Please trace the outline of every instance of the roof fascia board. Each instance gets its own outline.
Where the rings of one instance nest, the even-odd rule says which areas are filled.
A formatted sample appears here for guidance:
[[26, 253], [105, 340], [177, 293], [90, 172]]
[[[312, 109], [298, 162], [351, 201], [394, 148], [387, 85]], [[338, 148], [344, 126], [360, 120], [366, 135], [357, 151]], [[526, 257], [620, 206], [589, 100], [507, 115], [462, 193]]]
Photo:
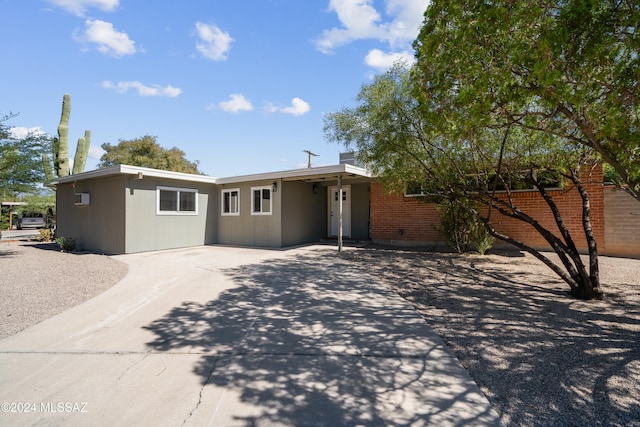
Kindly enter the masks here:
[[55, 185], [118, 175], [139, 175], [151, 177], [194, 182], [200, 182], [214, 184], [227, 184], [258, 181], [277, 179], [289, 180], [312, 179], [326, 177], [335, 177], [346, 174], [366, 178], [371, 178], [371, 174], [365, 169], [348, 164], [337, 165], [264, 173], [221, 178], [216, 178], [208, 176], [169, 171], [126, 165], [117, 165], [56, 179], [49, 183]]
[[315, 177], [322, 177], [337, 176], [343, 174], [357, 175], [361, 177], [370, 178], [371, 176], [366, 170], [352, 165], [344, 164], [330, 166], [318, 167], [303, 169], [299, 169], [275, 172], [219, 178], [216, 183], [219, 184], [233, 184], [237, 183], [258, 181], [276, 179], [290, 180], [305, 179], [309, 179]]
[[111, 167], [80, 173], [82, 174], [71, 175], [51, 181], [51, 185], [55, 185], [86, 180], [118, 175], [137, 175], [141, 173], [144, 176], [186, 181], [216, 184], [216, 178], [208, 176], [160, 170], [149, 168], [125, 165], [116, 165]]

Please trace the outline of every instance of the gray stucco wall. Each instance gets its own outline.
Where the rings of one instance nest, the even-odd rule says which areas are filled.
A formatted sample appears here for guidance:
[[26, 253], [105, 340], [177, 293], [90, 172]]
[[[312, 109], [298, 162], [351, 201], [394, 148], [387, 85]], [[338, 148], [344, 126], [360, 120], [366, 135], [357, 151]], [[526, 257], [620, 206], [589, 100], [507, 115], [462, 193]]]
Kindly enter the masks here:
[[[58, 185], [56, 193], [57, 214], [57, 236], [76, 238], [78, 249], [110, 254], [125, 253], [125, 200], [124, 177], [117, 176], [87, 181], [81, 181], [74, 184], [66, 184]], [[90, 204], [81, 208], [74, 204], [74, 193], [90, 193]]]
[[[281, 180], [277, 180], [278, 190], [271, 194], [272, 200], [272, 215], [251, 215], [251, 187], [271, 186], [274, 180], [237, 184], [227, 184], [218, 186], [216, 197], [217, 202], [218, 234], [218, 243], [230, 245], [271, 247], [282, 247], [282, 220], [281, 197], [283, 193]], [[221, 191], [226, 189], [239, 189], [240, 207], [240, 215], [234, 216], [221, 216]]]
[[[215, 212], [217, 207], [215, 186], [211, 184], [179, 181], [146, 177], [141, 180], [137, 180], [132, 177], [127, 177], [125, 193], [126, 205], [126, 253], [130, 253], [204, 245], [216, 243], [217, 228], [215, 224], [216, 220]], [[198, 190], [198, 215], [158, 215], [156, 211], [157, 195], [156, 191], [158, 186]]]
[[282, 246], [289, 246], [318, 241], [327, 236], [327, 187], [317, 187], [314, 194], [313, 184], [300, 182], [284, 182], [282, 194]]
[[[311, 182], [275, 180], [278, 190], [271, 193], [272, 210], [270, 215], [251, 215], [252, 187], [273, 187], [274, 179], [237, 184], [218, 185], [145, 176], [141, 181], [130, 175], [118, 175], [59, 185], [57, 193], [58, 235], [78, 239], [78, 248], [104, 253], [130, 253], [213, 244], [271, 247], [279, 247], [316, 242], [328, 235], [328, 202], [326, 186], [318, 186], [315, 193]], [[198, 190], [198, 215], [163, 215], [157, 213], [157, 186]], [[351, 184], [351, 237], [360, 240], [369, 238], [370, 189], [367, 184]], [[221, 212], [222, 191], [226, 189], [238, 189], [240, 193], [240, 216], [223, 216]], [[74, 193], [89, 192], [91, 201], [87, 207], [74, 206]]]

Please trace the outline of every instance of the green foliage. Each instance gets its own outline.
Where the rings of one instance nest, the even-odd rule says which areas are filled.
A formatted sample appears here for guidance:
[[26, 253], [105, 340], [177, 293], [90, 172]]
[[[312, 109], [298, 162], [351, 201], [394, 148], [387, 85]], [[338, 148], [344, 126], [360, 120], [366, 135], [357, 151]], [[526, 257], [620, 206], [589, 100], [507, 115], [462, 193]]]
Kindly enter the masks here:
[[22, 195], [37, 192], [38, 188], [44, 177], [40, 162], [40, 158], [46, 146], [49, 142], [47, 136], [42, 134], [32, 133], [23, 138], [17, 138], [12, 135], [10, 127], [4, 123], [16, 116], [9, 114], [0, 118], [0, 199], [5, 200], [15, 200]]
[[103, 168], [121, 164], [179, 172], [197, 174], [202, 174], [198, 169], [198, 161], [190, 161], [185, 158], [185, 153], [176, 147], [170, 149], [166, 149], [157, 144], [155, 136], [146, 135], [132, 140], [119, 140], [118, 145], [112, 145], [108, 143], [102, 144], [102, 148], [105, 152], [101, 158], [98, 167]]
[[58, 245], [63, 252], [71, 253], [71, 252], [75, 251], [76, 247], [76, 239], [74, 238], [63, 237], [59, 237], [55, 239], [55, 240]]
[[533, 2], [526, 0], [500, 0], [492, 2], [433, 0], [427, 10], [423, 28], [415, 43], [417, 62], [414, 78], [417, 83], [416, 96], [420, 99], [423, 112], [439, 122], [440, 128], [447, 137], [463, 138], [472, 133], [518, 127], [539, 141], [558, 137], [578, 146], [592, 150], [599, 158], [613, 167], [620, 178], [615, 182], [627, 185], [626, 190], [640, 201], [640, 130], [638, 70], [640, 66], [640, 9], [637, 2], [600, 0], [544, 0]]
[[[464, 204], [458, 204], [447, 201], [435, 205], [440, 215], [440, 224], [433, 227], [445, 237], [449, 246], [458, 253], [463, 253], [471, 251], [476, 251], [482, 255], [485, 255], [487, 251], [491, 249], [495, 240], [489, 233], [484, 225], [472, 211], [464, 207]], [[481, 207], [476, 203], [471, 203], [478, 209]]]
[[[329, 141], [344, 143], [348, 149], [358, 151], [358, 158], [369, 166], [390, 191], [401, 191], [406, 184], [420, 182], [424, 199], [431, 202], [454, 205], [458, 214], [465, 212], [463, 221], [454, 221], [447, 229], [451, 230], [454, 244], [462, 250], [470, 244], [471, 238], [455, 234], [461, 226], [466, 236], [477, 233], [473, 238], [477, 250], [484, 251], [493, 243], [474, 223], [482, 222], [484, 230], [492, 236], [514, 245], [535, 255], [571, 286], [573, 294], [582, 298], [597, 298], [602, 296], [597, 269], [597, 253], [588, 214], [584, 216], [584, 233], [589, 244], [591, 273], [587, 270], [554, 202], [544, 188], [553, 180], [569, 182], [580, 190], [584, 206], [588, 206], [588, 198], [579, 178], [580, 169], [594, 159], [592, 153], [587, 149], [559, 136], [522, 126], [511, 125], [499, 126], [489, 119], [474, 124], [470, 118], [476, 113], [456, 104], [460, 99], [447, 97], [456, 90], [455, 84], [439, 86], [440, 81], [423, 83], [424, 72], [411, 71], [406, 65], [397, 64], [384, 74], [376, 77], [371, 84], [363, 86], [357, 98], [358, 106], [326, 115], [324, 125], [325, 136]], [[522, 221], [535, 229], [560, 256], [560, 266], [535, 249], [494, 228], [491, 216], [501, 215]], [[524, 210], [512, 196], [511, 189], [514, 183], [537, 189], [555, 220], [557, 228], [547, 229]], [[458, 94], [464, 98], [471, 95], [465, 92]], [[434, 64], [442, 67], [446, 70], [446, 64]]]
[[[70, 94], [64, 94], [63, 99], [61, 117], [58, 128], [58, 137], [52, 139], [51, 147], [53, 158], [53, 171], [51, 167], [51, 161], [46, 153], [42, 153], [42, 164], [47, 182], [54, 179], [54, 170], [57, 177], [64, 177], [70, 175], [69, 163], [70, 165], [68, 142], [70, 110]], [[73, 174], [77, 174], [83, 172], [86, 164], [86, 160], [90, 145], [91, 132], [87, 129], [83, 137], [79, 137], [74, 158]]]
[[445, 237], [448, 244], [452, 249], [459, 253], [467, 252], [471, 246], [471, 225], [475, 217], [466, 210], [455, 204], [446, 201], [436, 206], [440, 216], [440, 226], [433, 226], [437, 231]]
[[27, 203], [16, 210], [20, 212], [26, 211], [31, 212], [38, 212], [47, 213], [50, 209], [52, 214], [55, 210], [56, 202], [55, 197], [55, 193], [52, 189], [45, 188], [40, 193], [36, 193], [25, 196], [22, 200]]
[[612, 166], [608, 164], [605, 164], [603, 168], [603, 181], [606, 183], [613, 183], [618, 185], [618, 186], [622, 185], [621, 178], [620, 176]]
[[472, 230], [471, 237], [471, 241], [472, 249], [476, 251], [481, 255], [485, 255], [493, 246], [495, 239], [490, 233], [483, 223], [479, 222], [474, 223], [475, 228]]

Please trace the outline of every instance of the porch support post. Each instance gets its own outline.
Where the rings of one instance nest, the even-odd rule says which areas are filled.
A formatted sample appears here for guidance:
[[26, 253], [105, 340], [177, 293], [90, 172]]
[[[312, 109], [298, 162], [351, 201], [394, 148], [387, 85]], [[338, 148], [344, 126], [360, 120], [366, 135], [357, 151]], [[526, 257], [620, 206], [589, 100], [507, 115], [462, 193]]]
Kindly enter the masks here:
[[342, 181], [342, 177], [340, 174], [338, 177], [338, 184], [339, 216], [338, 239], [338, 248], [339, 252], [343, 252], [343, 196]]

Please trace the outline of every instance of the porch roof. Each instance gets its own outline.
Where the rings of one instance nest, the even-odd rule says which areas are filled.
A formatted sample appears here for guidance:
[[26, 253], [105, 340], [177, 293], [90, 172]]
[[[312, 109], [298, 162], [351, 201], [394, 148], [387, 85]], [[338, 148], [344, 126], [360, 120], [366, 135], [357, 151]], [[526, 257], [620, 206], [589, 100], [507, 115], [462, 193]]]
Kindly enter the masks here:
[[281, 179], [285, 181], [325, 182], [335, 181], [339, 175], [345, 180], [371, 180], [371, 174], [365, 169], [348, 164], [340, 164], [336, 165], [290, 170], [238, 176], [222, 178], [216, 180], [216, 184], [232, 184], [255, 181], [277, 179]]

